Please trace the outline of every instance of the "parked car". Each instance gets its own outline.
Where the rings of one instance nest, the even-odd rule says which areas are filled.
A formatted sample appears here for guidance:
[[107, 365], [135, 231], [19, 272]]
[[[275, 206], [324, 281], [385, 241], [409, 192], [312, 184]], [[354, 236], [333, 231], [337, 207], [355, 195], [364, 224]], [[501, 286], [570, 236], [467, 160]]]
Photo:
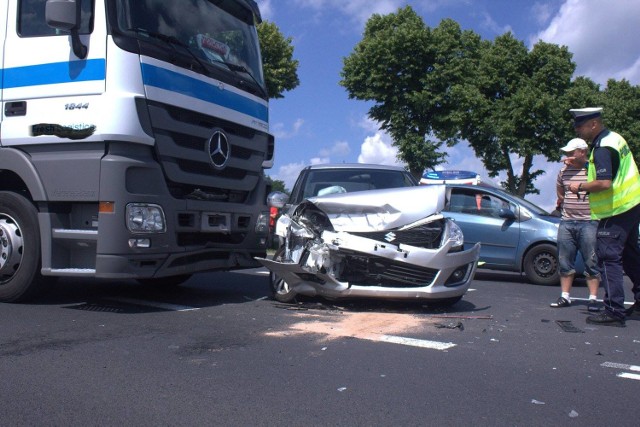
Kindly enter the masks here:
[[[329, 298], [362, 297], [397, 299], [422, 299], [440, 305], [449, 305], [459, 301], [467, 290], [475, 272], [480, 249], [479, 243], [464, 250], [462, 233], [455, 223], [440, 214], [446, 203], [447, 191], [446, 186], [417, 186], [415, 180], [404, 169], [376, 166], [358, 165], [352, 166], [340, 165], [333, 168], [327, 166], [306, 168], [294, 186], [291, 197], [295, 203], [288, 203], [276, 225], [276, 233], [283, 242], [272, 259], [257, 259], [271, 271], [270, 278], [275, 299], [282, 302], [292, 302], [298, 294], [312, 296], [318, 295]], [[284, 193], [270, 195], [270, 202], [284, 206], [288, 201]]]
[[[482, 243], [480, 258], [481, 268], [509, 271], [524, 272], [528, 280], [536, 284], [549, 285], [559, 283], [557, 251], [557, 232], [560, 219], [551, 215], [543, 209], [524, 199], [489, 185], [463, 185], [447, 184], [451, 191], [450, 199], [445, 209], [445, 214], [457, 223], [464, 233], [466, 246], [470, 247], [478, 242]], [[582, 273], [584, 266], [581, 256], [577, 256], [576, 269], [578, 273]]]

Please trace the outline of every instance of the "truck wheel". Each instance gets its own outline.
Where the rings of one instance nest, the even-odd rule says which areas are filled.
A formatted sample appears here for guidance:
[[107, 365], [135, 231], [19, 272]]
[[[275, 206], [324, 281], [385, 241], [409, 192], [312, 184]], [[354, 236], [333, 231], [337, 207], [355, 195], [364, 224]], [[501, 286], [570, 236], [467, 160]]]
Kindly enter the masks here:
[[[285, 281], [276, 275], [272, 272], [270, 272], [269, 278], [273, 297], [275, 300], [284, 303], [293, 303], [296, 299], [296, 294]], [[281, 246], [275, 253], [273, 257], [273, 261], [281, 261], [284, 253], [285, 247]]]
[[557, 249], [554, 245], [548, 244], [540, 244], [530, 249], [524, 259], [524, 263], [523, 267], [526, 277], [533, 283], [539, 285], [557, 285], [559, 281]]
[[0, 192], [0, 302], [22, 302], [36, 295], [42, 286], [44, 279], [41, 274], [41, 246], [39, 226], [35, 207], [29, 200], [17, 194], [8, 192]]

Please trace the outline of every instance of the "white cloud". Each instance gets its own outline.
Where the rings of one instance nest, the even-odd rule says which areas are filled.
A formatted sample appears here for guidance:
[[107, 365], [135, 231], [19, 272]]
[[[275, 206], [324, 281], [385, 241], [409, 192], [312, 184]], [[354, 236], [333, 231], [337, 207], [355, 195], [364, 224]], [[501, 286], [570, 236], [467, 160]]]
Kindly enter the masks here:
[[257, 0], [261, 15], [263, 19], [263, 20], [267, 20], [272, 21], [274, 16], [274, 10], [271, 3], [271, 0]]
[[532, 12], [536, 22], [542, 25], [547, 23], [552, 16], [552, 8], [550, 4], [540, 2], [536, 2], [532, 7]]
[[330, 10], [338, 10], [344, 15], [360, 24], [364, 24], [372, 14], [380, 14], [384, 15], [394, 12], [406, 2], [401, 0], [378, 0], [374, 1], [368, 0], [352, 0], [348, 1], [340, 0], [295, 0], [299, 6], [310, 8], [319, 13]]
[[314, 157], [310, 159], [310, 164], [313, 165], [323, 164], [327, 164], [331, 162], [331, 159], [327, 157]]
[[271, 131], [276, 139], [290, 139], [298, 135], [301, 129], [304, 124], [304, 119], [299, 118], [295, 120], [290, 130], [285, 129], [285, 125], [282, 123], [276, 123], [271, 125]]
[[487, 13], [483, 13], [483, 19], [481, 25], [488, 30], [493, 33], [498, 34], [503, 34], [507, 32], [513, 32], [513, 31], [510, 25], [501, 26], [495, 21], [491, 15]]
[[291, 190], [300, 172], [306, 165], [303, 161], [298, 163], [292, 163], [284, 165], [279, 167], [277, 173], [270, 177], [276, 180], [280, 180], [284, 182], [286, 188]]
[[567, 46], [574, 55], [573, 59], [577, 65], [576, 74], [586, 76], [601, 84], [606, 84], [607, 79], [612, 78], [618, 79], [626, 78], [633, 84], [640, 84], [640, 45], [637, 41], [640, 37], [640, 25], [638, 25], [640, 13], [640, 2], [631, 0], [609, 0], [605, 3], [600, 0], [566, 0], [547, 28], [533, 37], [530, 41], [531, 45], [539, 40]]
[[344, 141], [337, 141], [333, 146], [327, 149], [321, 150], [319, 154], [324, 157], [328, 157], [332, 155], [343, 157], [349, 154], [351, 150], [348, 142]]
[[375, 135], [366, 137], [364, 142], [361, 145], [361, 151], [358, 157], [358, 163], [368, 163], [390, 165], [402, 165], [402, 163], [397, 160], [397, 148], [393, 146], [388, 135], [383, 132], [377, 132]]

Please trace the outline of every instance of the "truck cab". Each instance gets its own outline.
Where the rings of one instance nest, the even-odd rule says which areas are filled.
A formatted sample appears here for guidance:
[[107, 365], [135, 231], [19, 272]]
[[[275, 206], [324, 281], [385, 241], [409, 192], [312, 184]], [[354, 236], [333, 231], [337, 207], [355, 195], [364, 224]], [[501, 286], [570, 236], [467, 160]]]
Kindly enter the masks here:
[[269, 213], [265, 198], [270, 189], [263, 171], [273, 165], [274, 140], [269, 131], [267, 98], [255, 25], [260, 22], [260, 12], [253, 0], [164, 0], [158, 3], [135, 0], [7, 0], [0, 5], [0, 58], [1, 64], [0, 173], [0, 301], [22, 301], [32, 296], [53, 277], [88, 277], [180, 283], [196, 272], [256, 267], [254, 257], [266, 254]]

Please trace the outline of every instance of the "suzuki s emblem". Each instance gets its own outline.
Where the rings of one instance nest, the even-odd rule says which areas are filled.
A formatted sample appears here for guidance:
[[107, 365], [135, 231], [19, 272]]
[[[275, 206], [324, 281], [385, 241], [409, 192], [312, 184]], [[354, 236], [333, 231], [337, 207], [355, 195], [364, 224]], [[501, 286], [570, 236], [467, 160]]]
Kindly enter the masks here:
[[384, 237], [384, 238], [387, 242], [391, 242], [395, 240], [396, 238], [396, 237], [395, 233], [392, 232], [388, 232]]
[[226, 166], [230, 156], [231, 147], [225, 134], [220, 130], [216, 130], [207, 142], [207, 150], [213, 167], [217, 169], [222, 169]]

